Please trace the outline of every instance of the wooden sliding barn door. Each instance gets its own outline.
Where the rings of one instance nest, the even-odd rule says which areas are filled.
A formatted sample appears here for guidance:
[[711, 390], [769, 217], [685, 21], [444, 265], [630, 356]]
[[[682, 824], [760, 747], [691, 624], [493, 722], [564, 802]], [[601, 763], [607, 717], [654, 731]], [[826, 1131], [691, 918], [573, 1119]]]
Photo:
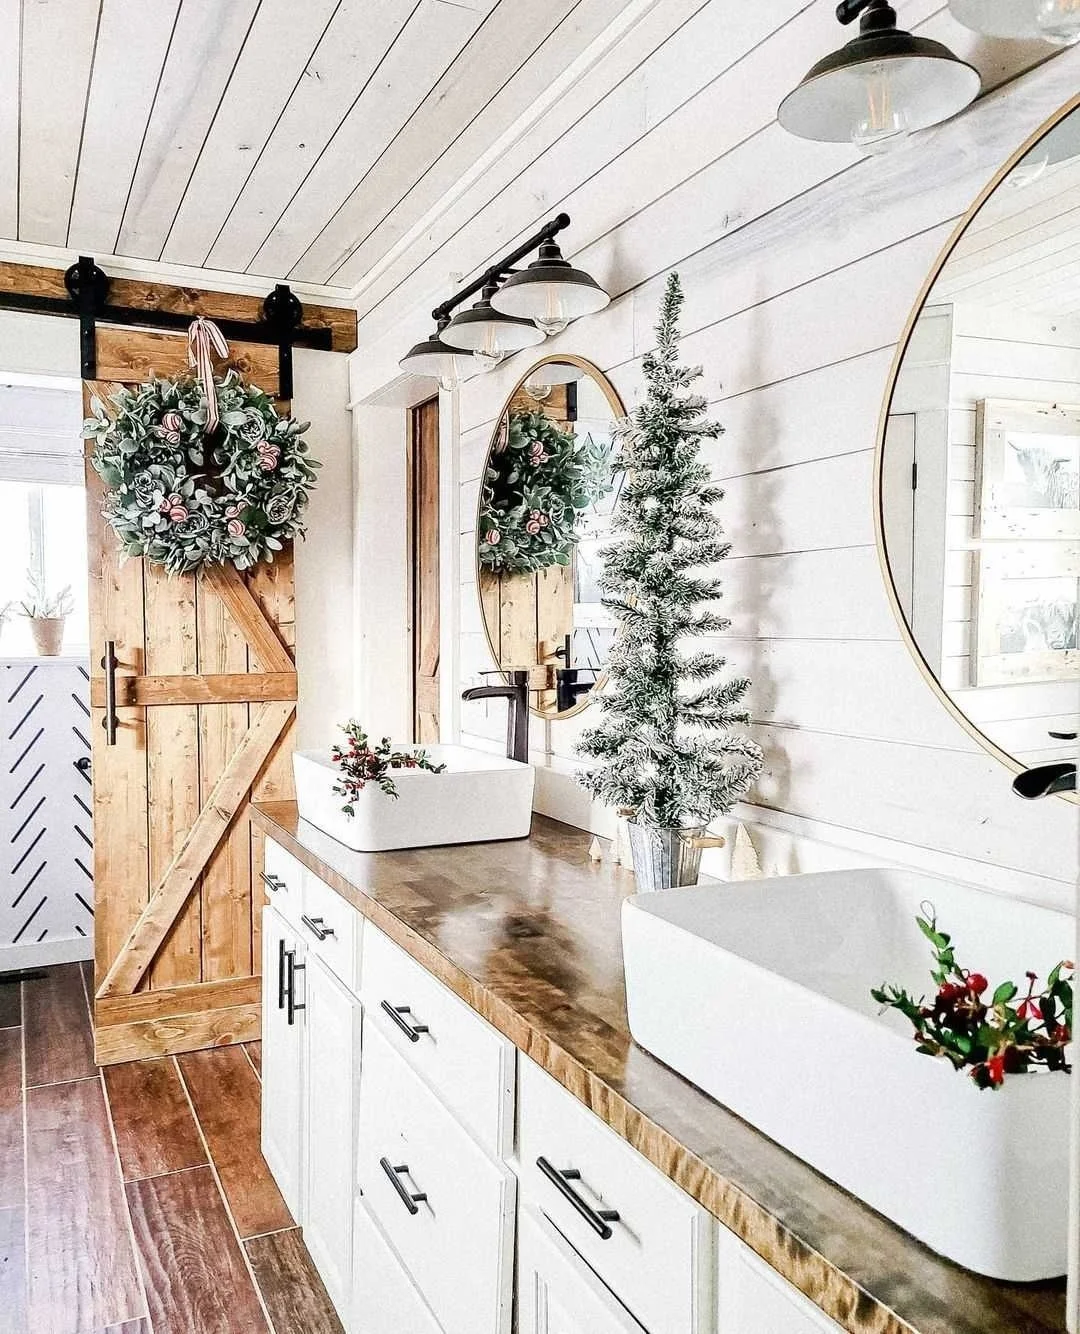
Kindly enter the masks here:
[[[292, 798], [291, 755], [295, 701], [293, 567], [291, 550], [280, 554], [274, 564], [242, 575], [229, 567], [173, 578], [141, 558], [122, 561], [114, 535], [101, 517], [102, 485], [87, 462], [95, 869], [95, 1053], [102, 1064], [250, 1039], [258, 1037], [262, 844], [253, 834], [246, 811], [248, 801]], [[186, 367], [186, 340], [173, 335], [99, 328], [97, 342], [98, 380], [83, 384], [86, 410], [95, 397], [106, 403], [118, 384], [177, 374]], [[278, 390], [277, 349], [234, 343], [229, 363], [272, 395]], [[118, 727], [113, 745], [103, 727], [106, 684], [101, 661], [106, 641], [115, 641]]]

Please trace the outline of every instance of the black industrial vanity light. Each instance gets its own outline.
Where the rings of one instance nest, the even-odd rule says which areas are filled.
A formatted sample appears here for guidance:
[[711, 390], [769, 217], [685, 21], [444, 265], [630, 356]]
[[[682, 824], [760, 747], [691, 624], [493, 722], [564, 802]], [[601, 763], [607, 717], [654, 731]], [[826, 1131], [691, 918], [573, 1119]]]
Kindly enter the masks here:
[[448, 315], [438, 323], [435, 331], [426, 339], [413, 346], [399, 364], [401, 368], [415, 375], [430, 376], [436, 378], [442, 388], [450, 390], [477, 368], [470, 355], [442, 341], [442, 333], [450, 322]]
[[887, 0], [841, 0], [836, 12], [842, 25], [860, 18], [860, 33], [837, 51], [818, 61], [778, 108], [778, 120], [785, 129], [803, 138], [827, 142], [853, 142], [868, 153], [880, 152], [899, 144], [911, 133], [949, 119], [970, 104], [981, 91], [979, 72], [938, 42], [897, 29], [897, 14]]
[[610, 304], [610, 296], [588, 273], [573, 267], [563, 256], [557, 243], [553, 239], [541, 243], [538, 257], [526, 270], [510, 275], [491, 298], [493, 309], [504, 314], [531, 320], [545, 335], [561, 332], [574, 319], [598, 312]]
[[[443, 387], [450, 388], [472, 369], [493, 370], [507, 355], [542, 343], [547, 334], [561, 331], [572, 319], [601, 310], [610, 303], [610, 297], [586, 272], [574, 268], [563, 258], [553, 238], [570, 223], [569, 215], [562, 213], [433, 311], [437, 333], [413, 347], [399, 365], [410, 373], [436, 376]], [[523, 272], [515, 272], [514, 265], [538, 248], [540, 257]], [[451, 312], [469, 297], [479, 292], [481, 300], [451, 318]]]
[[508, 355], [542, 343], [547, 335], [531, 321], [504, 314], [493, 307], [492, 299], [498, 288], [497, 280], [493, 279], [482, 286], [479, 301], [453, 318], [442, 333], [442, 340], [451, 346], [471, 353], [483, 370], [492, 370]]

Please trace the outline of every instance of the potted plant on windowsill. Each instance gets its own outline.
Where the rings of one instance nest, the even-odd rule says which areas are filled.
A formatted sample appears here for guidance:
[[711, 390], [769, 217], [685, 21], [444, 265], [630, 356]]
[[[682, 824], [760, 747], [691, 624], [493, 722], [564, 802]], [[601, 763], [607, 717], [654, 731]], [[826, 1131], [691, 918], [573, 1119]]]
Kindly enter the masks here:
[[713, 609], [723, 590], [714, 569], [730, 552], [714, 509], [723, 497], [699, 456], [699, 441], [722, 435], [722, 427], [705, 417], [706, 400], [690, 390], [702, 371], [680, 365], [678, 321], [683, 299], [677, 274], [669, 276], [657, 330], [657, 347], [642, 359], [648, 394], [629, 419], [617, 426], [618, 464], [627, 475], [614, 516], [615, 544], [603, 551], [604, 569], [600, 581], [604, 604], [620, 622], [609, 660], [610, 687], [599, 699], [603, 720], [583, 734], [578, 750], [601, 765], [581, 777], [585, 787], [608, 805], [629, 812], [629, 836], [640, 891], [696, 883], [706, 826], [716, 815], [727, 813], [747, 792], [764, 766], [761, 748], [738, 728], [750, 722], [741, 702], [751, 682], [723, 675], [727, 661], [702, 642], [729, 629], [729, 622]]
[[47, 591], [43, 579], [31, 571], [28, 575], [28, 589], [26, 598], [21, 602], [21, 612], [29, 620], [32, 637], [39, 656], [58, 656], [61, 652], [66, 620], [74, 608], [70, 584], [52, 595]]

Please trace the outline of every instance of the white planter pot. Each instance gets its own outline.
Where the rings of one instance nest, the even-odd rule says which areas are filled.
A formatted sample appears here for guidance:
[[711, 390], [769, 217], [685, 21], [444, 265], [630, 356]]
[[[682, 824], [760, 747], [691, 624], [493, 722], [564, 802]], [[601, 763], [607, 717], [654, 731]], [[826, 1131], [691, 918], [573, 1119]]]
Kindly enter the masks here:
[[40, 656], [55, 657], [61, 654], [62, 648], [66, 617], [31, 617], [30, 628], [37, 652]]

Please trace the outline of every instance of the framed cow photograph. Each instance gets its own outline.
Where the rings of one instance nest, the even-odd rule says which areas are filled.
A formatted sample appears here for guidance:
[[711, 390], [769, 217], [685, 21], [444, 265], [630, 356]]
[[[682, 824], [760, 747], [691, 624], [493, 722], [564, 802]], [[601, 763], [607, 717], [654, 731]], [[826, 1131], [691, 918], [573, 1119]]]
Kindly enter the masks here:
[[976, 556], [975, 613], [971, 684], [976, 687], [1080, 678], [1080, 619], [1080, 543], [1047, 543], [1003, 544], [983, 548]]
[[976, 539], [1045, 540], [1080, 540], [1080, 406], [1007, 400], [985, 399], [977, 403], [976, 430], [976, 473], [974, 535]]

